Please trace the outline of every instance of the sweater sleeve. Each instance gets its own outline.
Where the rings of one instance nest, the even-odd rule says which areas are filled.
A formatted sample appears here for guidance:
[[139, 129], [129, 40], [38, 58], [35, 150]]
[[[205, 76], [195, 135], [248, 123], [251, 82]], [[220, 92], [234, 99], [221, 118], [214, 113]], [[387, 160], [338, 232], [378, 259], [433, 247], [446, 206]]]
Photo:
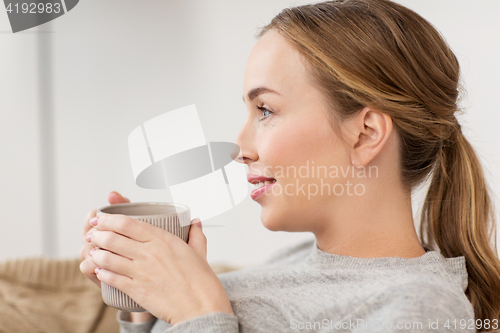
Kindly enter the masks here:
[[366, 316], [350, 319], [357, 322], [352, 332], [362, 333], [383, 332], [413, 332], [417, 333], [444, 332], [456, 333], [469, 332], [475, 332], [474, 325], [474, 312], [471, 304], [463, 293], [454, 290], [447, 285], [422, 281], [418, 283], [409, 284], [384, 293], [372, 301], [368, 302], [366, 306], [376, 311], [365, 311]]
[[238, 318], [233, 314], [218, 312], [213, 312], [192, 318], [174, 325], [167, 329], [164, 333], [197, 333], [201, 332], [208, 333], [217, 333], [221, 332], [228, 333], [238, 333], [239, 331]]
[[[221, 332], [230, 333], [239, 333], [238, 321], [237, 317], [233, 314], [218, 312], [209, 313], [201, 316], [195, 317], [172, 326], [164, 321], [160, 321], [154, 318], [147, 322], [141, 323], [133, 323], [129, 321], [129, 313], [124, 311], [118, 311], [117, 317], [120, 327], [120, 333], [151, 333], [159, 331], [163, 333], [197, 333], [201, 332], [208, 333], [217, 333]], [[154, 325], [158, 321], [160, 325]]]

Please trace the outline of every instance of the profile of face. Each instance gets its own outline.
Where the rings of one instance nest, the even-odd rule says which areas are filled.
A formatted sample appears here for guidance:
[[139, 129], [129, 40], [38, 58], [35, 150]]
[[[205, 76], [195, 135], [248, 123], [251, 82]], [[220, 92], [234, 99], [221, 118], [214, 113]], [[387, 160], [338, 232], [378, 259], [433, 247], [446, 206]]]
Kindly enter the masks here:
[[[348, 200], [356, 200], [354, 195], [348, 195], [348, 189], [353, 194], [356, 179], [340, 174], [336, 178], [332, 173], [333, 168], [348, 170], [351, 166], [351, 154], [347, 146], [341, 142], [332, 127], [328, 114], [331, 110], [326, 98], [318, 88], [312, 84], [303, 56], [294, 48], [276, 30], [270, 30], [259, 39], [250, 53], [245, 68], [243, 89], [245, 102], [248, 112], [246, 120], [236, 140], [241, 150], [240, 160], [248, 165], [250, 174], [273, 178], [277, 181], [254, 200], [262, 206], [261, 221], [266, 228], [273, 231], [304, 231], [319, 232], [331, 218], [331, 212]], [[346, 183], [349, 179], [352, 186], [347, 188]], [[311, 174], [320, 170], [320, 176]], [[327, 173], [320, 166], [326, 167]], [[306, 168], [309, 172], [306, 178]], [[334, 186], [337, 194], [333, 192]]]

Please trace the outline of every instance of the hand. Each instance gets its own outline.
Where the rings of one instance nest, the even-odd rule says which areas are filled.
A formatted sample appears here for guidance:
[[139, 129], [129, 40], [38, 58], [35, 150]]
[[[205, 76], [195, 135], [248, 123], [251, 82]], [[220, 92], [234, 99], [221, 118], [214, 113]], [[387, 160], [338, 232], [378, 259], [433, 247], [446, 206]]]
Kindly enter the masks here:
[[97, 279], [120, 290], [129, 296], [154, 316], [173, 325], [188, 319], [212, 312], [220, 312], [233, 313], [228, 297], [220, 281], [209, 265], [206, 259], [207, 243], [201, 227], [196, 224], [191, 225], [188, 243], [167, 231], [124, 215], [114, 214], [103, 214], [98, 217], [94, 231], [91, 236], [91, 242], [97, 248], [91, 254], [93, 263], [97, 266]]
[[[82, 242], [83, 244], [80, 251], [80, 257], [82, 261], [80, 265], [80, 269], [83, 274], [100, 288], [101, 284], [97, 277], [96, 278], [95, 270], [97, 266], [94, 264], [90, 257], [89, 252], [94, 246], [90, 242], [86, 240], [88, 234], [93, 232], [92, 225], [89, 224], [89, 220], [96, 216], [97, 208], [89, 212], [86, 217], [84, 223], [82, 233]], [[125, 203], [131, 202], [128, 198], [122, 197], [119, 193], [115, 192], [110, 192], [108, 196], [108, 200], [110, 204]]]

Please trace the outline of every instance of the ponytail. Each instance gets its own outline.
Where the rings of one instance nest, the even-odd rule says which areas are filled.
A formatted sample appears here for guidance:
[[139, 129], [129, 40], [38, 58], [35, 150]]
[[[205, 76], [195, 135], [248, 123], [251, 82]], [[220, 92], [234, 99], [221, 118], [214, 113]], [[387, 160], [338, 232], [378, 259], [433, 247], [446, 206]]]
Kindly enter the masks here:
[[492, 326], [491, 320], [500, 319], [500, 262], [498, 258], [496, 240], [496, 223], [493, 209], [489, 194], [489, 190], [485, 181], [482, 168], [474, 149], [462, 133], [459, 124], [453, 131], [449, 140], [445, 141], [438, 154], [430, 185], [423, 208], [420, 232], [423, 246], [428, 249], [435, 249], [436, 244], [444, 257], [465, 256], [468, 274], [468, 287], [465, 293], [473, 306], [477, 323], [483, 323], [481, 330], [489, 331]]

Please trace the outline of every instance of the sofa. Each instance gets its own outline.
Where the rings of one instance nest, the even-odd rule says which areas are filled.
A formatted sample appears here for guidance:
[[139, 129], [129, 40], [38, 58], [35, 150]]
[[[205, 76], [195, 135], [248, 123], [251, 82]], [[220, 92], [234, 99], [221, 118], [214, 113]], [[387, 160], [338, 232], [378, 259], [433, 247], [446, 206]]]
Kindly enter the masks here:
[[[116, 318], [117, 309], [108, 306], [103, 302], [100, 290], [79, 271], [80, 259], [50, 259], [42, 257], [34, 257], [5, 261], [0, 264], [0, 332], [13, 333], [119, 333], [119, 328]], [[238, 268], [225, 265], [211, 265], [213, 270], [217, 274], [237, 269]]]

